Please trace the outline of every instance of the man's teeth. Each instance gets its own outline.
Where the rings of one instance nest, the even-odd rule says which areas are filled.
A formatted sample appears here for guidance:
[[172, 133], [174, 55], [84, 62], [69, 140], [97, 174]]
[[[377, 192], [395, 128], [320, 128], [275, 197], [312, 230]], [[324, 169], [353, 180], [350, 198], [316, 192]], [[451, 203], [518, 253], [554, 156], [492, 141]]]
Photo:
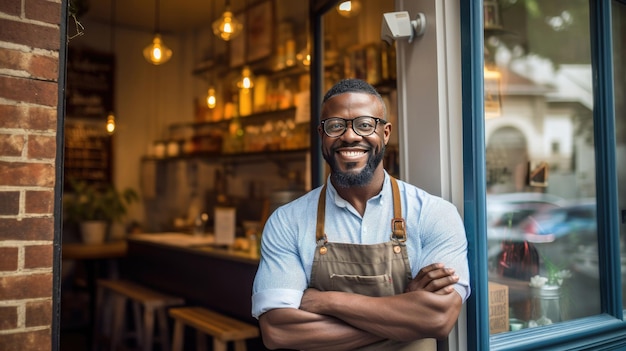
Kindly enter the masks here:
[[363, 151], [342, 151], [341, 154], [343, 156], [350, 157], [362, 155], [365, 152]]

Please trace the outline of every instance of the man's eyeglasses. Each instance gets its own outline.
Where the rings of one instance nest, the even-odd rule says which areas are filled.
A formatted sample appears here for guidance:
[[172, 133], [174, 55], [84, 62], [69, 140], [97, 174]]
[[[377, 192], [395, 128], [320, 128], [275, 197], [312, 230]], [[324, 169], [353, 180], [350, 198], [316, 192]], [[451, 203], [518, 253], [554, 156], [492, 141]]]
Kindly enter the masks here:
[[362, 137], [366, 137], [372, 135], [375, 131], [379, 122], [383, 124], [388, 122], [380, 118], [368, 116], [361, 116], [353, 119], [346, 119], [338, 117], [332, 117], [321, 121], [321, 125], [326, 135], [332, 138], [337, 138], [343, 135], [347, 129], [347, 123], [351, 122], [353, 131], [358, 135]]

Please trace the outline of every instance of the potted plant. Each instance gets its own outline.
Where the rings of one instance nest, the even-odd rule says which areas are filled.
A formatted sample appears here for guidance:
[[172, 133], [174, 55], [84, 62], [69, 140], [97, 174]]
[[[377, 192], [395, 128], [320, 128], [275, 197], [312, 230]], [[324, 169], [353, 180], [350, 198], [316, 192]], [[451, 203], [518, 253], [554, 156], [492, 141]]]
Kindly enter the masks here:
[[90, 183], [83, 181], [69, 180], [70, 189], [68, 193], [64, 195], [63, 208], [64, 216], [65, 220], [71, 223], [75, 223], [79, 225], [82, 239], [86, 243], [100, 243], [104, 241], [106, 234], [109, 225], [115, 222], [120, 222], [127, 213], [127, 206], [139, 199], [138, 194], [132, 189], [128, 188], [120, 192], [111, 184], [106, 185]]

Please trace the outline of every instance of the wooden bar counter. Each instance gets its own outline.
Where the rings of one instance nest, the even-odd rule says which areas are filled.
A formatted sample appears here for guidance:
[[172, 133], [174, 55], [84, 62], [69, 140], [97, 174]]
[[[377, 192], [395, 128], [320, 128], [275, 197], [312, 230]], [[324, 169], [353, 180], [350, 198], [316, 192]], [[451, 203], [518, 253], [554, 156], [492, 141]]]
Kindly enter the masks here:
[[[251, 316], [251, 303], [252, 287], [259, 260], [257, 254], [212, 246], [212, 237], [198, 237], [182, 233], [156, 233], [154, 234], [136, 234], [129, 237], [127, 241], [128, 246], [126, 264], [120, 273], [124, 277], [166, 293], [182, 297], [186, 300], [186, 304], [203, 306], [248, 323], [258, 325], [258, 321]], [[265, 350], [260, 338], [249, 341], [248, 350]]]

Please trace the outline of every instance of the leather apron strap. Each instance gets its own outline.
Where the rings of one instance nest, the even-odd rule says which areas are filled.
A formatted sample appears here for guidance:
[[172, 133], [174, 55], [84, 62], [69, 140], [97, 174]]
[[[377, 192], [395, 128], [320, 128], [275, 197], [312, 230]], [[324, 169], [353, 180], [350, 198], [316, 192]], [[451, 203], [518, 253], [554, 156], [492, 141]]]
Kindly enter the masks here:
[[[392, 187], [393, 201], [394, 217], [392, 220], [391, 225], [392, 239], [396, 239], [402, 242], [406, 242], [406, 227], [405, 222], [402, 216], [402, 209], [400, 201], [400, 195], [399, 188], [397, 181], [394, 177], [390, 177]], [[321, 242], [319, 241], [327, 242], [327, 237], [324, 230], [325, 216], [326, 194], [327, 185], [325, 183], [322, 188], [318, 202], [316, 229], [316, 242]]]

